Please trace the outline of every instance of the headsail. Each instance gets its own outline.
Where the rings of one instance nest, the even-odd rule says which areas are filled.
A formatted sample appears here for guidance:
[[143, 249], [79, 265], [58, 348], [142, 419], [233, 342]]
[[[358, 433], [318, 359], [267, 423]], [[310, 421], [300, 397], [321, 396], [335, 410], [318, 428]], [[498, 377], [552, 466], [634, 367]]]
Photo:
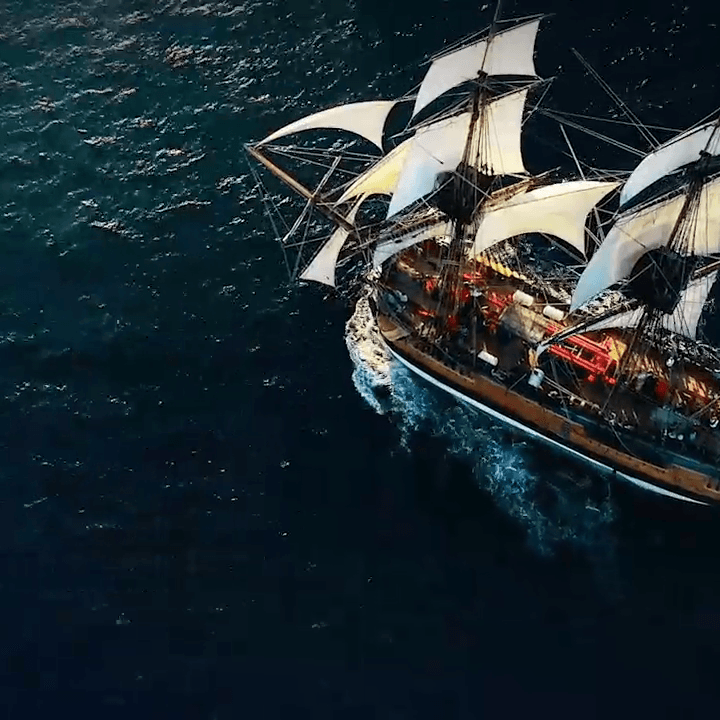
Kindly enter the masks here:
[[339, 204], [346, 202], [354, 197], [375, 194], [384, 194], [391, 195], [395, 190], [401, 170], [411, 146], [412, 138], [409, 138], [397, 146], [384, 157], [367, 170], [359, 175], [344, 192], [337, 202]]
[[[311, 280], [334, 287], [335, 283], [335, 271], [340, 251], [351, 232], [347, 228], [337, 227], [329, 239], [320, 249], [311, 262], [298, 278], [305, 280]], [[348, 222], [354, 223], [357, 212], [362, 202], [362, 196], [351, 209], [346, 218]]]
[[413, 110], [413, 117], [427, 105], [448, 90], [467, 81], [477, 79], [479, 74], [492, 75], [514, 75], [535, 76], [533, 57], [535, 39], [540, 21], [537, 19], [496, 34], [492, 38], [483, 40], [445, 55], [433, 61], [420, 87]]
[[382, 150], [382, 141], [384, 125], [390, 112], [396, 104], [396, 100], [385, 100], [354, 103], [333, 107], [310, 115], [294, 122], [274, 132], [258, 144], [264, 144], [297, 132], [313, 129], [339, 129], [348, 131], [364, 137]]
[[703, 151], [713, 155], [720, 153], [720, 134], [717, 121], [713, 121], [678, 136], [664, 144], [644, 158], [630, 175], [621, 192], [620, 201], [622, 205], [661, 178], [692, 162], [699, 160]]
[[[414, 136], [388, 211], [389, 218], [417, 200], [433, 191], [438, 176], [442, 173], [455, 171], [463, 156], [472, 119], [472, 113], [469, 111], [420, 128]], [[504, 96], [487, 104], [479, 129], [480, 135], [479, 145], [483, 151], [483, 171], [490, 175], [526, 173], [521, 152], [521, 138], [522, 116], [528, 90], [524, 89]]]
[[526, 233], [537, 232], [556, 236], [575, 248], [581, 255], [585, 255], [585, 223], [587, 215], [598, 202], [620, 183], [581, 180], [545, 186], [497, 203], [487, 205], [470, 252], [475, 257], [496, 243], [508, 238]]
[[[605, 240], [590, 261], [580, 277], [572, 299], [570, 310], [574, 310], [614, 284], [628, 277], [641, 256], [649, 250], [664, 246], [670, 238], [687, 197], [682, 194], [634, 211], [621, 214], [607, 235]], [[692, 223], [692, 245], [687, 249], [694, 255], [708, 255], [720, 252], [720, 178], [716, 178], [702, 188]]]

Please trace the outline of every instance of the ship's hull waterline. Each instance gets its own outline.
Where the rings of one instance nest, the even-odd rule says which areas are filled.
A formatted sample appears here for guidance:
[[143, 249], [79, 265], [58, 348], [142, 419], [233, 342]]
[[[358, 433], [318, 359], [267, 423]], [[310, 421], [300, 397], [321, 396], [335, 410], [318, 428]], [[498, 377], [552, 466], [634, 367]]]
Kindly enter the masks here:
[[588, 465], [598, 472], [611, 475], [657, 494], [696, 505], [720, 507], [720, 494], [710, 489], [715, 480], [704, 474], [676, 466], [664, 467], [652, 464], [608, 446], [587, 436], [582, 427], [480, 374], [466, 375], [455, 372], [417, 347], [410, 337], [398, 337], [398, 327], [390, 317], [378, 312], [376, 316], [381, 336], [392, 355], [417, 376], [493, 418], [525, 434], [534, 440], [545, 444]]

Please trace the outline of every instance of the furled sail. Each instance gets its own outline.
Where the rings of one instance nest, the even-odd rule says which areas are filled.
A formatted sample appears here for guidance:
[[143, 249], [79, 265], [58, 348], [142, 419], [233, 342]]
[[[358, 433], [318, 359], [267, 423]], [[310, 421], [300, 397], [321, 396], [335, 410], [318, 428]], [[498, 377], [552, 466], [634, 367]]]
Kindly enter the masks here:
[[476, 257], [496, 243], [511, 237], [532, 232], [544, 233], [562, 239], [585, 256], [585, 221], [589, 211], [605, 196], [620, 183], [580, 180], [541, 187], [523, 194], [516, 195], [493, 206], [487, 204], [470, 253]]
[[540, 20], [534, 20], [496, 34], [492, 38], [483, 40], [445, 55], [433, 61], [419, 89], [413, 111], [413, 117], [424, 107], [447, 91], [463, 83], [477, 78], [480, 73], [488, 75], [514, 75], [535, 76], [533, 57], [535, 40]]
[[[341, 227], [337, 227], [328, 240], [321, 248], [307, 267], [299, 277], [303, 280], [312, 280], [324, 284], [335, 287], [335, 270], [339, 254], [351, 231]], [[362, 196], [350, 210], [346, 218], [350, 223], [354, 223], [355, 217], [363, 199]]]
[[400, 144], [374, 165], [357, 177], [345, 191], [336, 203], [340, 204], [360, 195], [365, 196], [373, 194], [384, 194], [391, 195], [395, 190], [401, 170], [406, 159], [412, 141], [410, 137], [409, 139]]
[[[685, 195], [680, 195], [620, 216], [581, 275], [571, 301], [570, 311], [574, 310], [614, 284], [629, 276], [640, 257], [647, 251], [664, 246], [669, 239], [685, 201]], [[704, 185], [699, 198], [697, 209], [693, 217], [692, 242], [688, 250], [695, 255], [708, 255], [720, 252], [720, 177]]]
[[451, 226], [447, 221], [443, 220], [436, 223], [402, 235], [395, 239], [380, 243], [376, 247], [373, 256], [373, 265], [376, 270], [389, 258], [403, 250], [431, 238], [441, 238], [448, 237], [451, 232]]
[[[704, 307], [711, 289], [717, 277], [717, 270], [689, 283], [686, 289], [681, 293], [679, 302], [672, 314], [661, 315], [660, 323], [663, 328], [675, 333], [684, 335], [692, 339], [696, 339], [697, 327]], [[587, 332], [616, 327], [633, 328], [638, 327], [644, 311], [642, 307], [593, 323], [582, 332]]]
[[297, 132], [313, 129], [339, 129], [348, 131], [364, 137], [382, 150], [382, 139], [384, 126], [389, 113], [398, 101], [392, 100], [353, 103], [334, 107], [310, 115], [294, 122], [274, 132], [258, 144], [264, 144]]
[[621, 205], [658, 180], [667, 175], [690, 163], [700, 159], [700, 154], [703, 150], [711, 155], [720, 154], [720, 135], [717, 120], [677, 136], [664, 144], [644, 158], [630, 175], [622, 189], [620, 199]]
[[[423, 196], [433, 191], [438, 175], [455, 170], [462, 159], [470, 128], [472, 115], [469, 111], [420, 128], [414, 136], [388, 210], [387, 218], [394, 215]], [[528, 90], [524, 89], [504, 96], [490, 103], [485, 107], [480, 125], [479, 147], [483, 149], [482, 170], [490, 175], [525, 173], [521, 150], [522, 115]]]

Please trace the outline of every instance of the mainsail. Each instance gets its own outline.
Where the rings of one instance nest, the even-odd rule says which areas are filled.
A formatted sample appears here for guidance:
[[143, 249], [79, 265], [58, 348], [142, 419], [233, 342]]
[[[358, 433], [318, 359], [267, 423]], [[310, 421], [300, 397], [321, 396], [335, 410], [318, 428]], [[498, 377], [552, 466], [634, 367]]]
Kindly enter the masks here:
[[[697, 338], [697, 327], [710, 292], [717, 278], [717, 270], [691, 282], [681, 294], [680, 300], [674, 311], [670, 314], [659, 314], [659, 325], [664, 329], [687, 337], [693, 340]], [[583, 332], [595, 331], [611, 328], [624, 328], [633, 329], [638, 327], [646, 311], [642, 306], [633, 310], [626, 311], [588, 325], [584, 328]]]

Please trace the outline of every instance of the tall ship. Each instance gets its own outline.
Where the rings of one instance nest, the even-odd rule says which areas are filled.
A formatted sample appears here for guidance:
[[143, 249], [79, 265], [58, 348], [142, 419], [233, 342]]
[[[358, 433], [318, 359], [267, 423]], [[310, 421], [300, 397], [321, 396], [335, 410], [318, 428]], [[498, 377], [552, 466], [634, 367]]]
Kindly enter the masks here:
[[[422, 379], [501, 422], [598, 470], [670, 498], [703, 505], [720, 504], [720, 349], [705, 338], [702, 321], [713, 313], [712, 291], [720, 264], [720, 118], [710, 118], [660, 144], [648, 135], [651, 148], [631, 171], [597, 170], [581, 160], [559, 124], [573, 170], [529, 173], [524, 155], [534, 136], [527, 131], [528, 119], [538, 112], [556, 121], [561, 116], [542, 108], [548, 82], [537, 76], [534, 61], [536, 35], [545, 18], [535, 16], [507, 22], [494, 21], [490, 28], [432, 58], [417, 90], [398, 99], [369, 100], [332, 107], [303, 117], [246, 147], [292, 279], [339, 287], [370, 287], [373, 314], [384, 343], [395, 358]], [[282, 220], [277, 181], [299, 199], [293, 222]], [[396, 133], [389, 129], [404, 114], [409, 119]]]

